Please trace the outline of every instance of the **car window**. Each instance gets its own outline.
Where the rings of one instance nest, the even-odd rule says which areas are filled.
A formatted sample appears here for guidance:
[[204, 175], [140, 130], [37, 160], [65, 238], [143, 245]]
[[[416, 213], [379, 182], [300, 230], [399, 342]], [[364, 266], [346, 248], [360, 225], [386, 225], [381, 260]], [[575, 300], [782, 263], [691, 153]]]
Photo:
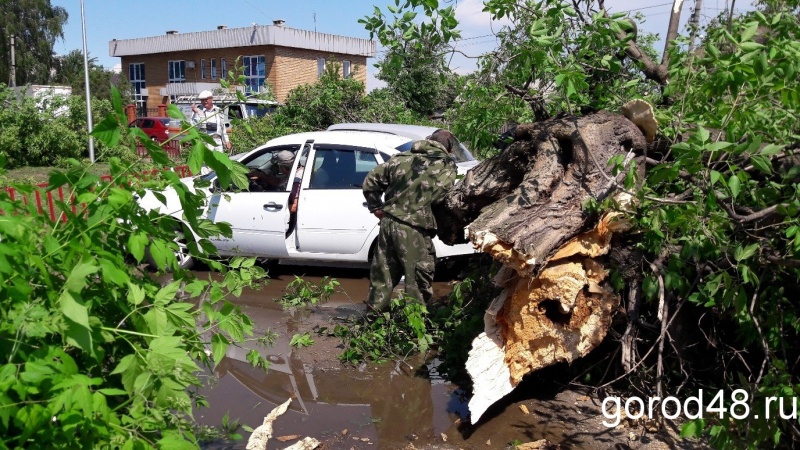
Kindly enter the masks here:
[[[456, 146], [451, 154], [452, 159], [456, 162], [465, 162], [472, 161], [475, 159], [466, 147], [461, 142], [456, 139], [458, 145]], [[394, 148], [401, 152], [405, 152], [410, 151], [413, 141], [409, 141]]]
[[233, 105], [229, 107], [228, 112], [228, 117], [231, 119], [242, 119], [242, 113], [240, 108], [239, 105]]
[[168, 127], [171, 119], [169, 118], [162, 118], [158, 120], [166, 127]]
[[[268, 175], [273, 168], [273, 161], [274, 155], [281, 151], [286, 150], [290, 151], [296, 155], [300, 149], [300, 145], [286, 145], [282, 146], [272, 147], [259, 151], [239, 161], [251, 170], [255, 169], [263, 172]], [[250, 191], [281, 190], [285, 190], [288, 184], [289, 177], [282, 177], [283, 182], [278, 185], [267, 185], [261, 182], [263, 180], [256, 180], [258, 186], [251, 185]], [[214, 181], [216, 187], [221, 188], [216, 180], [216, 173], [212, 171], [200, 177], [200, 178], [207, 181]], [[232, 184], [222, 190], [229, 191], [235, 190], [235, 185]], [[253, 188], [260, 187], [257, 189]]]
[[360, 189], [367, 174], [373, 168], [378, 164], [374, 150], [360, 150], [316, 147], [309, 188], [316, 189]]

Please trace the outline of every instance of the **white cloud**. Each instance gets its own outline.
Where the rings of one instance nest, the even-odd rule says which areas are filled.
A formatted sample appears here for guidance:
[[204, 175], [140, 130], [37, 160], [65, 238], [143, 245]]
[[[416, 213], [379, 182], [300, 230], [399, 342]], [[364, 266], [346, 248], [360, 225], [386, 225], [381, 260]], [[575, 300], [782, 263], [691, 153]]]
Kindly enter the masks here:
[[503, 26], [511, 23], [507, 18], [492, 21], [490, 13], [483, 11], [485, 3], [481, 0], [465, 0], [458, 2], [455, 12], [455, 16], [459, 23], [459, 27], [462, 31], [462, 34], [465, 38], [484, 35], [493, 33], [493, 30], [497, 31]]

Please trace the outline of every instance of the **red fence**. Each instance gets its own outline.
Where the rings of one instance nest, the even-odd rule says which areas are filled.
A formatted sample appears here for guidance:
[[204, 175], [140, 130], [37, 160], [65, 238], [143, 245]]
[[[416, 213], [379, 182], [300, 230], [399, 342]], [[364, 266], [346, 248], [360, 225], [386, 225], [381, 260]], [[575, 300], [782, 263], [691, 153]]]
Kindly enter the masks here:
[[[179, 140], [175, 139], [159, 144], [167, 153], [170, 157], [175, 158], [179, 157], [181, 153], [182, 144]], [[148, 155], [146, 148], [142, 145], [137, 145], [136, 149], [138, 156], [143, 157], [147, 157]]]
[[[24, 193], [9, 187], [4, 188], [8, 193], [11, 199], [21, 201], [26, 207], [32, 203], [34, 204], [38, 213], [47, 216], [50, 220], [54, 222], [58, 220], [66, 221], [67, 217], [61, 211], [59, 204], [66, 205], [73, 213], [77, 212], [77, 206], [74, 196], [66, 197], [70, 191], [69, 186], [62, 186], [52, 190], [47, 190], [48, 184], [44, 183], [35, 186], [32, 193]], [[135, 175], [135, 177], [141, 180], [146, 180], [155, 178], [161, 171], [157, 169], [144, 172]], [[171, 170], [177, 173], [181, 178], [191, 176], [190, 168], [184, 165], [172, 168]], [[113, 178], [109, 175], [104, 175], [100, 177], [103, 181], [110, 182]]]

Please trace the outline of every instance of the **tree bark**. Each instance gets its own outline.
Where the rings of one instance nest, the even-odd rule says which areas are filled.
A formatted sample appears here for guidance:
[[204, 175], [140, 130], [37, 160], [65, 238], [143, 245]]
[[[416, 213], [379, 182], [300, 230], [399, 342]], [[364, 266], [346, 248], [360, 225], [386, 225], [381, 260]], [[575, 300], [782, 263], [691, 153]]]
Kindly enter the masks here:
[[[620, 115], [602, 111], [583, 117], [564, 117], [516, 127], [514, 142], [503, 152], [472, 169], [450, 192], [446, 201], [435, 208], [440, 238], [447, 243], [462, 242], [464, 227], [468, 229], [468, 237], [477, 248], [490, 254], [505, 265], [494, 282], [504, 290], [493, 302], [485, 316], [485, 332], [474, 341], [466, 367], [475, 385], [470, 404], [473, 424], [493, 402], [512, 391], [526, 373], [562, 361], [571, 361], [586, 354], [598, 345], [605, 336], [620, 299], [608, 286], [605, 254], [610, 252], [613, 235], [628, 228], [620, 212], [606, 211], [601, 215], [584, 210], [587, 200], [601, 201], [613, 195], [616, 200], [630, 194], [621, 192], [621, 181], [631, 166], [638, 164], [632, 156], [645, 150], [645, 136], [632, 122]], [[608, 160], [616, 156], [624, 167], [616, 176]]]
[[515, 264], [520, 271], [529, 268], [534, 276], [557, 248], [589, 226], [588, 220], [597, 218], [581, 208], [587, 199], [603, 200], [617, 188], [626, 171], [614, 176], [608, 162], [615, 155], [626, 156], [643, 152], [646, 145], [644, 137], [637, 127], [621, 115], [601, 111], [581, 118], [568, 117], [517, 126], [515, 140], [505, 151], [474, 168], [450, 192], [446, 201], [434, 209], [437, 219], [439, 237], [444, 243], [452, 244], [466, 241], [463, 231], [465, 227], [469, 230], [468, 238], [476, 245], [482, 246], [499, 241], [510, 246], [509, 258], [504, 262]]

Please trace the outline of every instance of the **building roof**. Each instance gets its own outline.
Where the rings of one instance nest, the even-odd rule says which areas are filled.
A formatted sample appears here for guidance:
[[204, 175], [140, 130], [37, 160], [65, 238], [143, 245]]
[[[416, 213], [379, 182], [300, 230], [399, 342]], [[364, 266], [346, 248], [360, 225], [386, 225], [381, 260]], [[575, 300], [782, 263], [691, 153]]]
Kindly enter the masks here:
[[164, 35], [131, 39], [113, 40], [109, 42], [109, 55], [113, 57], [131, 56], [182, 51], [258, 46], [279, 46], [370, 57], [374, 57], [376, 50], [376, 43], [370, 40], [297, 29], [273, 25], [255, 25], [250, 27], [240, 28], [225, 28], [208, 31], [185, 33], [170, 32]]

